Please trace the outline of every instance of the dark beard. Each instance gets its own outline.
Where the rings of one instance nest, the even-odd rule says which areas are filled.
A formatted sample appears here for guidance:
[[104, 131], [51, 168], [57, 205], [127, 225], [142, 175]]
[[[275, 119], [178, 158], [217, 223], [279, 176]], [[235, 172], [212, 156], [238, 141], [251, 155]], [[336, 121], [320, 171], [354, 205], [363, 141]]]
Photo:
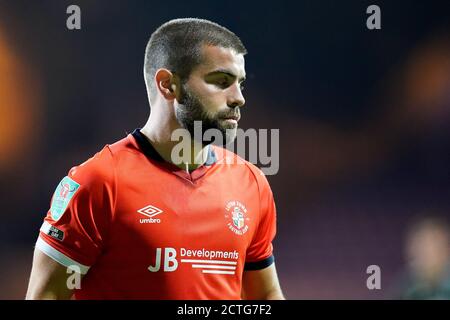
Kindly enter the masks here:
[[[209, 117], [200, 101], [191, 90], [182, 85], [180, 95], [180, 106], [175, 111], [175, 115], [180, 125], [190, 133], [191, 137], [194, 137], [195, 121], [201, 121], [201, 135], [202, 139], [201, 143], [205, 145], [214, 142], [215, 144], [223, 146], [233, 141], [236, 135], [236, 129], [230, 126], [222, 125], [219, 121], [225, 117], [229, 117], [231, 115], [240, 116], [240, 112], [239, 107], [229, 108], [229, 111], [218, 112], [214, 118]], [[223, 138], [222, 141], [203, 141], [204, 132], [210, 129], [218, 129], [221, 133]]]

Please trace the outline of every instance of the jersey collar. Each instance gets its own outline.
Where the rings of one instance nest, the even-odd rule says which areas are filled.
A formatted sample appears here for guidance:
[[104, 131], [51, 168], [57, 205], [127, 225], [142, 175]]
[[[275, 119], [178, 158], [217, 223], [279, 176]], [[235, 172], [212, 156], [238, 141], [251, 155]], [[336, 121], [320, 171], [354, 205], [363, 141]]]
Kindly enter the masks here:
[[[165, 162], [165, 161], [156, 150], [146, 137], [142, 134], [140, 130], [142, 128], [138, 128], [133, 131], [132, 135], [135, 139], [141, 149], [146, 156], [156, 161], [161, 162]], [[213, 165], [217, 160], [216, 155], [212, 147], [208, 144], [208, 149], [207, 158], [204, 165], [209, 166]]]

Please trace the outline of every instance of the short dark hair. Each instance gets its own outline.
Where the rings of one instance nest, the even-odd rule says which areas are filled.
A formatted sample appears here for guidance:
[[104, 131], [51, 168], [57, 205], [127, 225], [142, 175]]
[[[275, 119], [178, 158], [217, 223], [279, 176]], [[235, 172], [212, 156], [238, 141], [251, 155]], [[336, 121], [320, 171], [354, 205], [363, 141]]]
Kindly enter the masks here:
[[198, 65], [202, 62], [202, 57], [201, 50], [203, 45], [210, 45], [234, 49], [237, 53], [245, 55], [247, 51], [240, 39], [232, 32], [226, 28], [218, 24], [205, 19], [191, 18], [169, 20], [154, 31], [146, 47], [144, 65], [144, 75], [146, 82], [150, 87], [150, 96], [153, 97], [156, 92], [156, 88], [153, 82], [153, 78], [156, 72], [160, 68], [165, 68], [177, 74], [182, 81], [186, 81], [194, 67]]

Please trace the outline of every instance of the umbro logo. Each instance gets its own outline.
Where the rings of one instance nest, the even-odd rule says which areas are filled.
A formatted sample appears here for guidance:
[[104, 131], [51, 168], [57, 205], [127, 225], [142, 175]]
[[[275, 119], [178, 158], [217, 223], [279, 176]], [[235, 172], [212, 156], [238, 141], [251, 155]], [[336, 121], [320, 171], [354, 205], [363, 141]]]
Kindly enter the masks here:
[[141, 224], [150, 223], [161, 223], [161, 220], [158, 218], [152, 218], [164, 212], [162, 210], [152, 205], [148, 205], [148, 206], [142, 208], [136, 211], [139, 213], [148, 217], [149, 218], [141, 218], [140, 221]]

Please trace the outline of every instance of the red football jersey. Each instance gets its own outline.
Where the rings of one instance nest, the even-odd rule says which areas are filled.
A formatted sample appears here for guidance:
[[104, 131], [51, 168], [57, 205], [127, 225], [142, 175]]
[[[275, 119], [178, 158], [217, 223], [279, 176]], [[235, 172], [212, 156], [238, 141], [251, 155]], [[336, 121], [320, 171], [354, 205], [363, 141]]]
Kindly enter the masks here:
[[99, 152], [81, 165], [72, 168], [58, 186], [52, 198], [51, 206], [43, 223], [36, 247], [64, 266], [76, 266], [84, 275], [80, 288], [74, 291], [74, 299], [240, 299], [243, 270], [263, 269], [274, 262], [272, 242], [276, 232], [276, 209], [271, 189], [261, 170], [226, 149], [210, 146], [206, 163], [190, 173], [164, 161], [141, 132], [137, 129], [115, 144], [107, 145]]

